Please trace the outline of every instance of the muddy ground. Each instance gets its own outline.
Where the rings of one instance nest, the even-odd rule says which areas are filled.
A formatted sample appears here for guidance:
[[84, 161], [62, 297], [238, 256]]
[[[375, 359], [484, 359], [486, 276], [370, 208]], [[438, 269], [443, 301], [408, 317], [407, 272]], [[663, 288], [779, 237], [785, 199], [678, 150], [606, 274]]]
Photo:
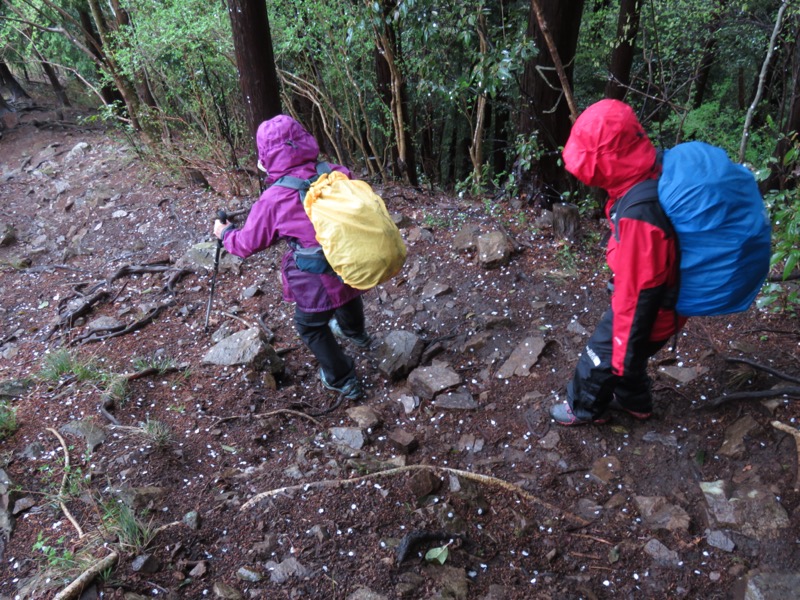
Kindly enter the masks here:
[[[583, 218], [579, 242], [571, 246], [555, 239], [540, 210], [514, 198], [500, 203], [396, 186], [375, 186], [400, 222], [410, 255], [401, 275], [365, 296], [368, 326], [376, 341], [368, 351], [349, 345], [367, 392], [363, 401], [335, 406], [336, 397], [319, 385], [313, 358], [294, 335], [291, 306], [281, 301], [278, 279], [281, 246], [218, 274], [208, 333], [204, 330], [212, 271], [179, 261], [195, 245], [210, 241], [211, 220], [218, 209], [245, 213], [253, 197], [229, 195], [231, 179], [206, 168], [210, 188], [142, 159], [116, 132], [70, 111], [33, 110], [20, 115], [0, 138], [0, 228], [15, 228], [0, 250], [0, 380], [6, 405], [15, 407], [19, 429], [0, 444], [5, 535], [0, 543], [0, 598], [52, 598], [79, 574], [105, 561], [86, 598], [731, 598], [761, 578], [778, 585], [800, 572], [797, 452], [793, 437], [773, 426], [775, 420], [796, 428], [800, 407], [790, 398], [712, 402], [725, 394], [769, 389], [785, 381], [740, 359], [799, 377], [797, 319], [752, 308], [741, 315], [690, 320], [674, 352], [665, 349], [651, 362], [657, 410], [647, 423], [618, 413], [610, 425], [561, 429], [550, 421], [546, 408], [561, 397], [581, 349], [607, 303], [601, 222]], [[457, 406], [416, 394], [405, 378], [391, 382], [378, 368], [382, 340], [398, 329], [415, 333], [426, 345], [420, 368], [440, 367], [456, 375]], [[220, 330], [268, 329], [286, 368], [276, 378], [250, 369], [202, 363]], [[462, 243], [466, 227], [507, 233], [515, 250], [505, 266], [488, 269]], [[498, 376], [512, 353], [531, 338], [545, 341], [535, 364], [506, 379]], [[89, 332], [103, 316], [139, 329], [97, 341]], [[85, 314], [63, 317], [84, 300]], [[239, 180], [240, 189], [255, 189], [254, 181]], [[432, 549], [444, 564], [424, 557]], [[127, 374], [125, 389], [111, 388]]]

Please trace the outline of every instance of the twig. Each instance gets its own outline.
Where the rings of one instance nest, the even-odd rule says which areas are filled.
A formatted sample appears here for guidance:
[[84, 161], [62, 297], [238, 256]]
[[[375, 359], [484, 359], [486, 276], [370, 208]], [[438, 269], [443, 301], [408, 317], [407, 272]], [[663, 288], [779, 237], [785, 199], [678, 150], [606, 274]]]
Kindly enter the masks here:
[[800, 491], [800, 431], [779, 421], [773, 421], [772, 426], [793, 436], [795, 440], [797, 452], [797, 469], [794, 488], [795, 491]]
[[54, 600], [70, 600], [76, 597], [82, 592], [84, 587], [100, 573], [106, 569], [112, 567], [117, 561], [120, 555], [116, 552], [113, 552], [91, 566], [54, 597]]
[[64, 473], [62, 480], [61, 488], [58, 495], [60, 508], [65, 515], [77, 531], [79, 539], [84, 537], [84, 533], [82, 529], [68, 509], [62, 499], [69, 475], [70, 462], [69, 461], [69, 455], [66, 442], [60, 434], [53, 428], [47, 428], [47, 430], [55, 436], [60, 442], [64, 456]]
[[325, 480], [294, 485], [275, 489], [260, 493], [243, 504], [240, 510], [248, 509], [264, 499], [273, 497], [279, 494], [321, 488], [335, 487], [353, 484], [379, 477], [392, 476], [408, 472], [426, 470], [450, 474], [489, 485], [495, 485], [514, 493], [531, 502], [537, 504], [557, 513], [561, 513], [564, 517], [574, 520], [584, 525], [589, 525], [588, 521], [576, 515], [563, 510], [537, 497], [516, 485], [495, 477], [452, 468], [429, 465], [407, 465], [407, 466], [390, 469], [355, 478], [345, 479]]

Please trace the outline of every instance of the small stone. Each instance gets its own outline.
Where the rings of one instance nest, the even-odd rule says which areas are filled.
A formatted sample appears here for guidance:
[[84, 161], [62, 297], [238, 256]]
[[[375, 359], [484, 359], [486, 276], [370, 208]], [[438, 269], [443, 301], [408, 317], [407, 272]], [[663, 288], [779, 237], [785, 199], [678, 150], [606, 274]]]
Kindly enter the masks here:
[[388, 435], [388, 441], [396, 450], [402, 454], [411, 454], [418, 446], [418, 441], [413, 434], [401, 429], [396, 429]]
[[136, 557], [131, 564], [131, 569], [135, 572], [139, 572], [149, 574], [153, 574], [160, 570], [161, 566], [160, 562], [153, 555], [145, 554]]
[[260, 581], [263, 579], [263, 575], [259, 572], [252, 568], [243, 566], [238, 569], [236, 573], [236, 577], [241, 580], [246, 582], [255, 583]]

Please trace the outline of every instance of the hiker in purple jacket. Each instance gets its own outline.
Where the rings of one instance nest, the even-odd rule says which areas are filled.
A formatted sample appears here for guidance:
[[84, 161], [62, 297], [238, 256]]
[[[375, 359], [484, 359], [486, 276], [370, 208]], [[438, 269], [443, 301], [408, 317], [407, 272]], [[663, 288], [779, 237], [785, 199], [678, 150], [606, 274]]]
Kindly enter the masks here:
[[[301, 203], [297, 190], [273, 185], [282, 176], [288, 175], [302, 179], [310, 179], [317, 175], [316, 166], [320, 149], [314, 137], [291, 117], [281, 114], [260, 124], [256, 137], [260, 169], [266, 173], [265, 180], [269, 186], [253, 206], [242, 229], [218, 220], [214, 222], [214, 235], [221, 239], [228, 253], [244, 258], [268, 248], [280, 240], [285, 239], [304, 248], [318, 246], [314, 228]], [[335, 274], [318, 274], [302, 271], [296, 265], [294, 251], [290, 248], [282, 258], [283, 299], [296, 304], [295, 323], [298, 334], [320, 363], [319, 377], [325, 388], [341, 393], [346, 399], [356, 399], [362, 396], [361, 384], [355, 373], [353, 359], [344, 353], [333, 334], [348, 339], [360, 347], [367, 348], [372, 340], [366, 332], [361, 291], [344, 284]], [[331, 164], [331, 169], [351, 175], [347, 167]]]

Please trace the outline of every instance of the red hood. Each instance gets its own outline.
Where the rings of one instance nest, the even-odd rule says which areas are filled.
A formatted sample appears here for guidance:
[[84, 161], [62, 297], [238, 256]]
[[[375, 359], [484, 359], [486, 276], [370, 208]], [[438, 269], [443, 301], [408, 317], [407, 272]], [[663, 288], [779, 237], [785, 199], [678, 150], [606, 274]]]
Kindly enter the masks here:
[[633, 185], [657, 175], [656, 150], [638, 120], [631, 107], [618, 100], [604, 99], [590, 106], [575, 121], [563, 152], [565, 168], [583, 183], [605, 189], [612, 203], [626, 193]]

